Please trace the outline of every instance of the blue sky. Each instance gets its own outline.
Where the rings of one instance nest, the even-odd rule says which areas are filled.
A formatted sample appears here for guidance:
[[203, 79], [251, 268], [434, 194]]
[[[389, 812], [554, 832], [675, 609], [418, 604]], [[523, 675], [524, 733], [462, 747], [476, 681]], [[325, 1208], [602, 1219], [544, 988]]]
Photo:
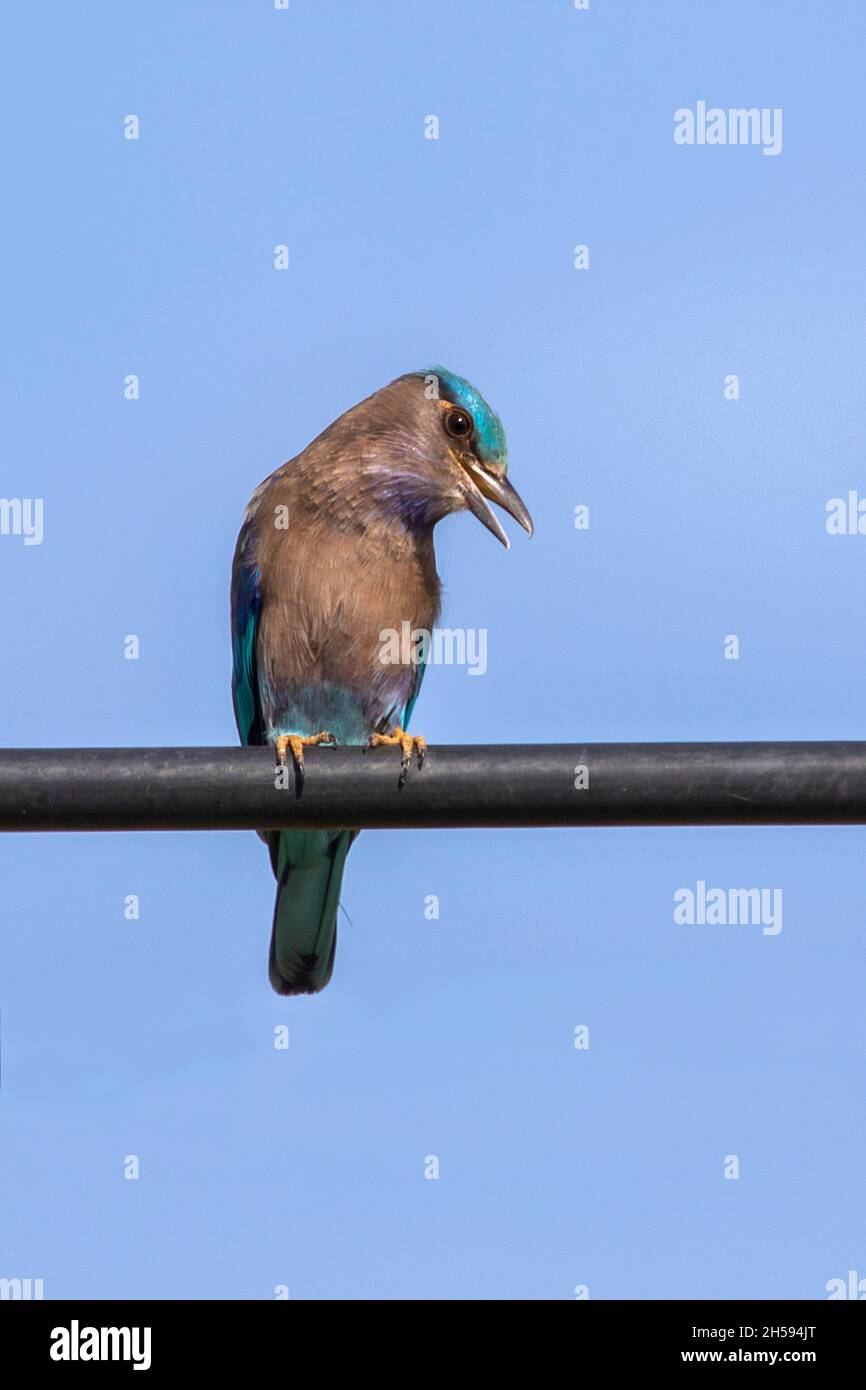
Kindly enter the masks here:
[[[864, 537], [827, 535], [826, 502], [866, 486], [864, 390], [863, 7], [853, 3], [593, 3], [583, 14], [567, 0], [292, 3], [168, 0], [141, 6], [54, 3], [6, 6], [4, 290], [2, 497], [44, 499], [43, 544], [0, 535], [1, 742], [9, 746], [233, 743], [226, 597], [233, 541], [251, 489], [344, 409], [400, 373], [438, 361], [474, 380], [504, 418], [514, 479], [537, 523], [506, 552], [469, 516], [443, 523], [437, 538], [448, 625], [488, 629], [488, 674], [441, 666], [428, 674], [413, 724], [432, 742], [864, 737]], [[265, 978], [274, 880], [253, 833], [6, 837], [1, 843], [0, 1277], [42, 1277], [46, 1297], [272, 1297], [280, 1284], [295, 1298], [571, 1298], [580, 1284], [595, 1298], [825, 1297], [826, 1281], [866, 1267], [863, 1215], [863, 828], [364, 833], [348, 860], [335, 980], [319, 998], [279, 1000]], [[673, 112], [697, 103], [783, 109], [783, 151], [675, 145]], [[673, 894], [697, 883], [782, 889], [784, 929], [676, 925]], [[274, 270], [275, 245], [290, 247], [290, 270]], [[140, 637], [140, 660], [123, 659], [126, 635]], [[575, 245], [589, 246], [589, 270], [573, 269]], [[126, 115], [139, 115], [140, 140], [124, 139]], [[123, 918], [128, 894], [140, 896], [140, 920]], [[140, 399], [123, 398], [128, 374], [140, 377]], [[439, 116], [439, 140], [423, 138], [427, 115]]]

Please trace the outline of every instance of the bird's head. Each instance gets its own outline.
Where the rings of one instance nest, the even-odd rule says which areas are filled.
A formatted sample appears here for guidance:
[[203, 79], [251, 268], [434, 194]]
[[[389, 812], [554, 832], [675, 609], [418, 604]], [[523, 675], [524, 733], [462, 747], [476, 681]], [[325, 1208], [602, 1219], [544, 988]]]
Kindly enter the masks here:
[[504, 430], [497, 415], [470, 382], [440, 367], [399, 377], [336, 419], [302, 454], [306, 494], [320, 513], [338, 517], [343, 525], [363, 529], [399, 524], [413, 532], [429, 532], [436, 523], [451, 513], [469, 510], [508, 548], [509, 538], [489, 503], [500, 505], [531, 535], [534, 529], [528, 510], [507, 477], [507, 453]]
[[434, 467], [433, 486], [441, 492], [445, 513], [467, 509], [508, 548], [509, 539], [489, 501], [494, 502], [516, 520], [531, 537], [534, 526], [527, 508], [507, 477], [508, 460], [505, 433], [499, 418], [475, 387], [465, 379], [439, 366], [400, 380], [412, 381], [423, 396], [424, 406], [419, 407], [426, 447]]

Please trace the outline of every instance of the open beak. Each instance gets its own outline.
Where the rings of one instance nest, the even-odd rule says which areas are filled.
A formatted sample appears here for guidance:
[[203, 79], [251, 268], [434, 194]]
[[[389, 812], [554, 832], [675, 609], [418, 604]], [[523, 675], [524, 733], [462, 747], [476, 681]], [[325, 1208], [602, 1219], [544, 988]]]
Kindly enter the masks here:
[[534, 528], [530, 514], [515, 488], [510, 483], [504, 473], [484, 468], [473, 454], [462, 454], [460, 461], [467, 479], [466, 497], [468, 508], [508, 549], [510, 544], [507, 534], [486, 499], [492, 501], [502, 508], [532, 536]]

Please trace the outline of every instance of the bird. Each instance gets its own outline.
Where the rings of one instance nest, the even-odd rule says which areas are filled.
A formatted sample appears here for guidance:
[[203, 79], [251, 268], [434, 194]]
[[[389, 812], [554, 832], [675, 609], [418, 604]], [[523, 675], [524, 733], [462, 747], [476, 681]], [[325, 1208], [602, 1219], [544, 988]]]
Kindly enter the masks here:
[[[433, 541], [434, 526], [453, 512], [469, 511], [508, 549], [508, 536], [489, 502], [497, 504], [532, 536], [534, 523], [509, 478], [505, 431], [498, 416], [470, 381], [439, 366], [400, 376], [341, 415], [298, 454], [271, 473], [251, 494], [234, 552], [231, 583], [232, 697], [239, 737], [243, 745], [271, 745], [280, 764], [291, 754], [298, 784], [303, 788], [305, 747], [325, 744], [400, 747], [402, 784], [413, 758], [422, 767], [427, 742], [406, 732], [424, 675], [426, 660], [382, 661], [383, 631], [432, 631], [442, 602]], [[280, 995], [313, 994], [323, 989], [333, 974], [340, 892], [346, 857], [358, 830], [278, 829], [259, 833], [266, 842], [277, 886], [269, 953], [269, 982]]]

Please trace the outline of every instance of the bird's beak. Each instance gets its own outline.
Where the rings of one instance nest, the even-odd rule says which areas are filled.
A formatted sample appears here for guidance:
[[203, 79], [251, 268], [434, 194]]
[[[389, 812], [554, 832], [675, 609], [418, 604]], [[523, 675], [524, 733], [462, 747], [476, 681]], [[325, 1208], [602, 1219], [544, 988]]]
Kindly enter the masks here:
[[467, 479], [466, 498], [469, 509], [508, 549], [510, 545], [509, 538], [496, 515], [485, 499], [489, 499], [501, 507], [524, 528], [531, 538], [534, 529], [531, 517], [521, 498], [504, 473], [483, 467], [473, 454], [463, 454], [460, 460]]

